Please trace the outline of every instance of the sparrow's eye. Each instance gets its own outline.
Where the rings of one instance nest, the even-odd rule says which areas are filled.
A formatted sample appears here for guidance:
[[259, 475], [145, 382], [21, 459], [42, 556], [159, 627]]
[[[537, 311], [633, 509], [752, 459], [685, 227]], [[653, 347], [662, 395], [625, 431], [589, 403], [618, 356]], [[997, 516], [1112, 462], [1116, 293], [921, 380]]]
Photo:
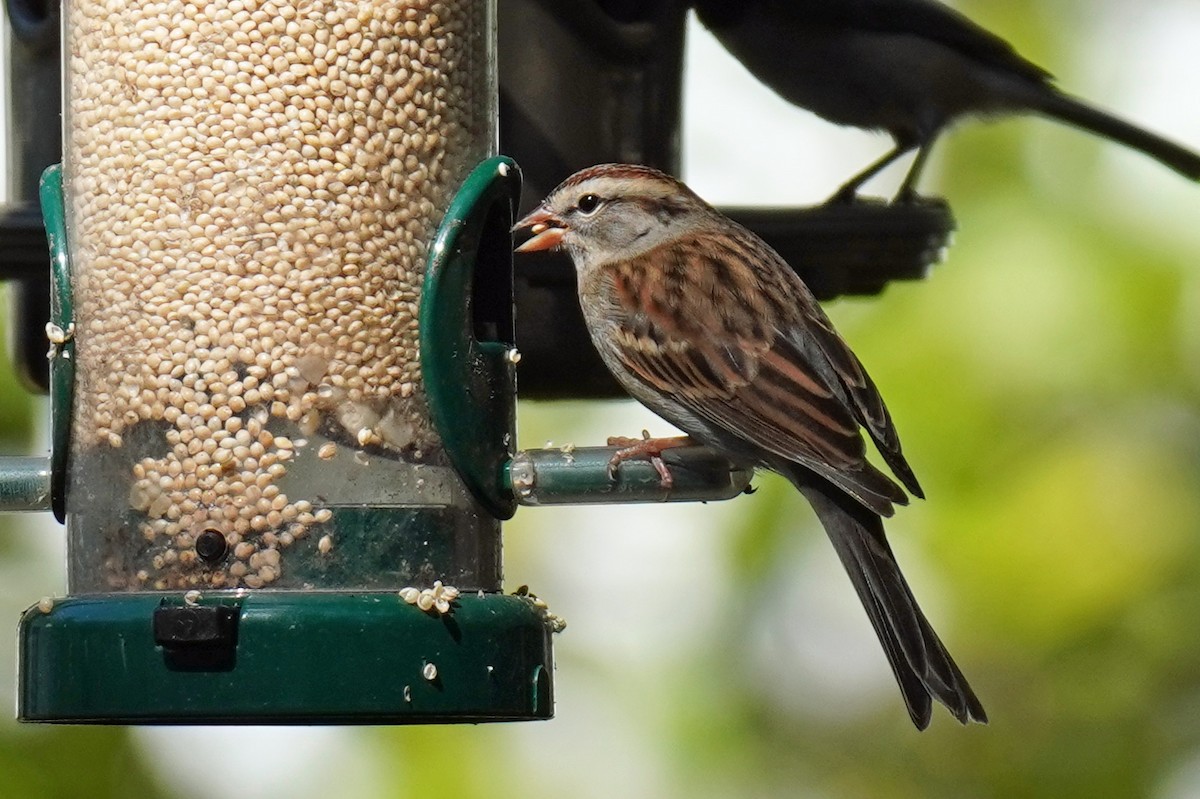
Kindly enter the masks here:
[[584, 214], [592, 214], [599, 208], [601, 201], [597, 195], [593, 194], [586, 194], [578, 200], [577, 205], [578, 210]]

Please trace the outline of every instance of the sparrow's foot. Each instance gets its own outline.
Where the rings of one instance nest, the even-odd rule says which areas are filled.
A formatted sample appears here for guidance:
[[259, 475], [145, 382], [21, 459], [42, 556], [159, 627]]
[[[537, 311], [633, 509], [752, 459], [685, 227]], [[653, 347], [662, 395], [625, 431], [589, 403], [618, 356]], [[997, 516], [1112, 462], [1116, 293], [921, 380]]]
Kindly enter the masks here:
[[694, 443], [688, 436], [651, 438], [648, 431], [642, 430], [642, 438], [616, 437], [608, 437], [607, 446], [621, 447], [611, 458], [608, 465], [608, 473], [610, 480], [616, 480], [618, 466], [625, 460], [638, 459], [645, 459], [649, 461], [660, 477], [660, 486], [664, 489], [670, 489], [673, 485], [673, 476], [660, 456], [662, 452], [668, 449], [690, 445]]

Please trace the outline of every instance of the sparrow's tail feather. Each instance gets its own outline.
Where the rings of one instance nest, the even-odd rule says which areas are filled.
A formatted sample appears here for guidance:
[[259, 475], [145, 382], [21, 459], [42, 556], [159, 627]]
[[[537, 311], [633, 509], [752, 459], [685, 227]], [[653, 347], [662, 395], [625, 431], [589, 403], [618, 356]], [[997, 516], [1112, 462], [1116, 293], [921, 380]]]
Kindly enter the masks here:
[[878, 516], [826, 481], [797, 466], [788, 476], [811, 503], [828, 534], [860, 598], [885, 652], [914, 724], [921, 730], [929, 725], [933, 698], [942, 702], [961, 723], [988, 721], [983, 707], [920, 609], [901, 573], [885, 537], [882, 522]]
[[1193, 181], [1200, 181], [1200, 155], [1178, 144], [1128, 122], [1073, 97], [1058, 92], [1040, 91], [1030, 103], [1034, 110], [1140, 151]]

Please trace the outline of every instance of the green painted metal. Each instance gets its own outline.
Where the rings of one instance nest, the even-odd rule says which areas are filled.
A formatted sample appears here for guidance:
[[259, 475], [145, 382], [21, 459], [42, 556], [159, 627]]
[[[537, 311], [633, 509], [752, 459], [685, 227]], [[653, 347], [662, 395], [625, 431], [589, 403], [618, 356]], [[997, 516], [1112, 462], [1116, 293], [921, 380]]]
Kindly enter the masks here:
[[51, 506], [51, 460], [45, 457], [0, 457], [0, 510], [9, 511], [42, 511], [49, 510]]
[[52, 282], [50, 320], [64, 334], [64, 340], [53, 347], [50, 367], [51, 397], [51, 462], [52, 472], [51, 498], [53, 511], [60, 522], [65, 521], [67, 474], [75, 372], [74, 313], [62, 178], [62, 167], [60, 163], [47, 168], [42, 176], [39, 188], [42, 210], [51, 256], [51, 274]]
[[660, 476], [647, 460], [628, 460], [621, 463], [614, 478], [609, 473], [609, 463], [617, 447], [591, 447], [523, 450], [516, 455], [505, 471], [505, 481], [522, 505], [603, 504], [699, 501], [714, 501], [732, 498], [746, 491], [753, 476], [753, 470], [733, 465], [726, 459], [705, 447], [689, 446], [665, 450], [662, 457], [674, 480], [670, 489], [662, 487]]
[[44, 171], [39, 187], [44, 221], [51, 254], [51, 295], [50, 320], [56, 332], [51, 342], [51, 453], [49, 457], [0, 457], [0, 511], [38, 511], [53, 510], [59, 521], [64, 521], [71, 414], [75, 370], [74, 317], [62, 189], [61, 165], [54, 165]]
[[236, 622], [235, 644], [225, 647], [213, 640], [177, 647], [155, 644], [154, 614], [161, 604], [184, 607], [184, 596], [140, 593], [44, 600], [21, 618], [18, 717], [26, 721], [101, 723], [436, 723], [548, 719], [553, 715], [551, 637], [542, 611], [526, 598], [501, 594], [464, 595], [457, 600], [451, 614], [444, 616], [423, 612], [394, 593], [347, 594], [259, 591], [207, 593], [194, 603], [203, 609], [222, 605]]
[[450, 460], [476, 498], [496, 518], [507, 519], [515, 513], [516, 501], [503, 482], [504, 467], [514, 454], [516, 385], [512, 322], [513, 295], [510, 229], [520, 194], [520, 173], [514, 161], [498, 156], [483, 162], [471, 173], [451, 203], [433, 243], [422, 290], [420, 313], [421, 367], [432, 419]]

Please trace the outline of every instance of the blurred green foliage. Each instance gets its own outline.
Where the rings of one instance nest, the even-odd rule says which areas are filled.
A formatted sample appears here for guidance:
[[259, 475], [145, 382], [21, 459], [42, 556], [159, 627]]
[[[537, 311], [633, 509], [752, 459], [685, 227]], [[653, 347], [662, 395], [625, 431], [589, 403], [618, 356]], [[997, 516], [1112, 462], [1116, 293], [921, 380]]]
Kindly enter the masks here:
[[[375, 730], [369, 735], [381, 796], [541, 796], [1110, 797], [1200, 795], [1200, 631], [1200, 437], [1200, 323], [1200, 262], [1187, 220], [1200, 205], [1196, 193], [1152, 224], [1123, 211], [1123, 189], [1099, 178], [1106, 146], [1034, 121], [965, 128], [938, 145], [944, 178], [936, 188], [951, 199], [961, 228], [947, 261], [924, 283], [892, 286], [882, 297], [836, 303], [830, 311], [882, 387], [930, 500], [902, 511], [889, 527], [915, 591], [989, 710], [992, 724], [964, 730], [940, 709], [927, 733], [913, 731], [863, 618], [850, 630], [881, 687], [840, 712], [837, 695], [786, 703], [742, 654], [761, 649], [764, 630], [790, 627], [797, 620], [766, 598], [815, 568], [838, 569], [802, 501], [778, 481], [763, 477], [757, 495], [741, 499], [711, 543], [720, 553], [716, 582], [717, 608], [700, 617], [699, 634], [632, 667], [618, 652], [582, 646], [588, 631], [571, 629], [558, 640], [559, 719], [540, 725]], [[125, 729], [26, 728], [0, 718], [0, 795], [11, 797], [209, 796], [213, 793], [169, 784]], [[1057, 67], [1075, 42], [1069, 21], [1092, 7], [1078, 0], [977, 3], [966, 10], [1012, 38], [1034, 59]], [[556, 573], [544, 550], [579, 545], [552, 517], [523, 512], [507, 530], [508, 571], [523, 582], [533, 574], [569, 610], [583, 587]], [[523, 407], [524, 443], [593, 436], [584, 407]], [[13, 451], [30, 447], [30, 405], [6, 376], [0, 379], [0, 442]], [[612, 596], [613, 603], [645, 602], [634, 623], [667, 631], [687, 610], [687, 597], [661, 596], [650, 583], [639, 594]], [[0, 535], [0, 554], [18, 564], [37, 549], [17, 535]], [[1175, 176], [1137, 172], [1170, 192]], [[853, 603], [840, 574], [828, 584]], [[773, 668], [790, 670], [786, 644]], [[6, 596], [9, 608], [38, 599]], [[48, 573], [46, 594], [62, 577]]]

